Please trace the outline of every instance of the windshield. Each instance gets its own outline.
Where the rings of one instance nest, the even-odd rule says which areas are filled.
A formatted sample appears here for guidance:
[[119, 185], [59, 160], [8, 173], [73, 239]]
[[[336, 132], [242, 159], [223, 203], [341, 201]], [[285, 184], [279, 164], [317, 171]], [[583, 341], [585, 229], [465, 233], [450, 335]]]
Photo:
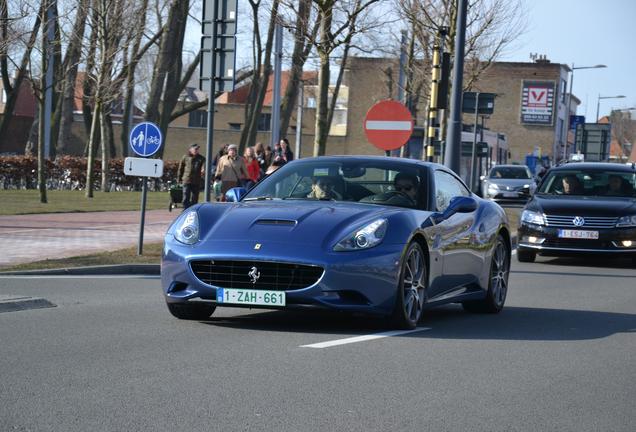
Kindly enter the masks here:
[[531, 174], [528, 168], [524, 166], [499, 166], [492, 169], [490, 173], [490, 177], [495, 179], [499, 178], [504, 179], [531, 179]]
[[293, 200], [341, 201], [414, 208], [423, 208], [425, 189], [421, 168], [404, 164], [379, 161], [367, 161], [363, 162], [324, 160], [300, 161], [284, 165], [249, 191], [242, 201], [278, 199]]
[[560, 170], [550, 172], [541, 185], [539, 192], [544, 194], [567, 195], [604, 196], [627, 197], [636, 198], [636, 173], [606, 170]]

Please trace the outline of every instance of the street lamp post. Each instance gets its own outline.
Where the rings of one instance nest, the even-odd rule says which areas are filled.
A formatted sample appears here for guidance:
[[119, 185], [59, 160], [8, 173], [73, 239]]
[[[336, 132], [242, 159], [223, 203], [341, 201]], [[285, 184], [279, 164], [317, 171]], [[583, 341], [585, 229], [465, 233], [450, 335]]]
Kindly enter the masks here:
[[598, 122], [599, 116], [600, 103], [601, 99], [616, 99], [623, 98], [627, 97], [625, 95], [609, 96], [602, 96], [599, 94], [597, 101], [596, 121]]
[[565, 128], [564, 134], [565, 134], [563, 150], [563, 159], [566, 159], [567, 155], [567, 148], [568, 144], [567, 139], [570, 126], [569, 122], [570, 118], [570, 112], [571, 98], [573, 89], [573, 85], [574, 71], [582, 69], [592, 69], [607, 68], [607, 66], [603, 64], [599, 64], [592, 66], [583, 66], [575, 67], [573, 62], [571, 69], [570, 80], [570, 88], [567, 96]]

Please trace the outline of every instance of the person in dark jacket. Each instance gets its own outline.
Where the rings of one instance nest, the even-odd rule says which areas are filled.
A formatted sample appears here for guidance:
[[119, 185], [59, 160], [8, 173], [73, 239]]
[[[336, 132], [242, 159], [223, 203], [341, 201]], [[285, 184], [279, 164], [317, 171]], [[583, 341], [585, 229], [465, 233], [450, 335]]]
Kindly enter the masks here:
[[198, 203], [198, 198], [202, 183], [202, 179], [204, 174], [205, 164], [205, 157], [199, 154], [200, 145], [194, 143], [190, 145], [187, 153], [183, 156], [179, 165], [177, 175], [177, 181], [183, 185], [183, 204], [184, 210], [194, 204]]

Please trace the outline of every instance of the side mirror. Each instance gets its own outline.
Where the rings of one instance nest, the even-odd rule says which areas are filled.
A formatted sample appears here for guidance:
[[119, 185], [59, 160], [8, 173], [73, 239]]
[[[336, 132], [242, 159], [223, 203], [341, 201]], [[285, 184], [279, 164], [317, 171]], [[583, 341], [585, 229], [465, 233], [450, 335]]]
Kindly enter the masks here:
[[475, 211], [478, 206], [477, 201], [474, 197], [457, 196], [452, 198], [447, 208], [442, 212], [435, 212], [423, 223], [422, 228], [440, 223], [457, 213], [469, 213]]
[[246, 194], [247, 192], [245, 188], [241, 187], [234, 187], [236, 188], [229, 189], [225, 194], [226, 202], [237, 202], [241, 200]]
[[456, 213], [469, 213], [475, 211], [477, 208], [477, 201], [472, 197], [460, 196], [452, 198], [447, 208], [444, 212], [445, 215], [448, 214], [447, 218], [451, 216]]

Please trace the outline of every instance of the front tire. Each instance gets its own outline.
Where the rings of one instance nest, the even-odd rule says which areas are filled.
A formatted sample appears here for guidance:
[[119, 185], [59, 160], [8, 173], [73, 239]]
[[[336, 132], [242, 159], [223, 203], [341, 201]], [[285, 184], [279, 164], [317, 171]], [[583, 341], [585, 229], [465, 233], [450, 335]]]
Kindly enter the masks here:
[[216, 305], [203, 303], [189, 303], [185, 304], [177, 303], [167, 303], [167, 306], [171, 314], [178, 319], [187, 320], [206, 320], [212, 315], [216, 308]]
[[400, 278], [396, 294], [396, 300], [394, 310], [392, 316], [392, 321], [395, 327], [402, 329], [415, 329], [421, 317], [426, 293], [426, 289], [428, 277], [427, 271], [426, 258], [421, 246], [417, 243], [413, 241], [408, 247], [401, 264]]
[[486, 297], [482, 300], [463, 302], [462, 305], [466, 311], [482, 313], [499, 313], [503, 308], [507, 293], [509, 272], [510, 268], [511, 254], [509, 247], [501, 234], [499, 234], [494, 247], [491, 262], [489, 277], [489, 284]]

